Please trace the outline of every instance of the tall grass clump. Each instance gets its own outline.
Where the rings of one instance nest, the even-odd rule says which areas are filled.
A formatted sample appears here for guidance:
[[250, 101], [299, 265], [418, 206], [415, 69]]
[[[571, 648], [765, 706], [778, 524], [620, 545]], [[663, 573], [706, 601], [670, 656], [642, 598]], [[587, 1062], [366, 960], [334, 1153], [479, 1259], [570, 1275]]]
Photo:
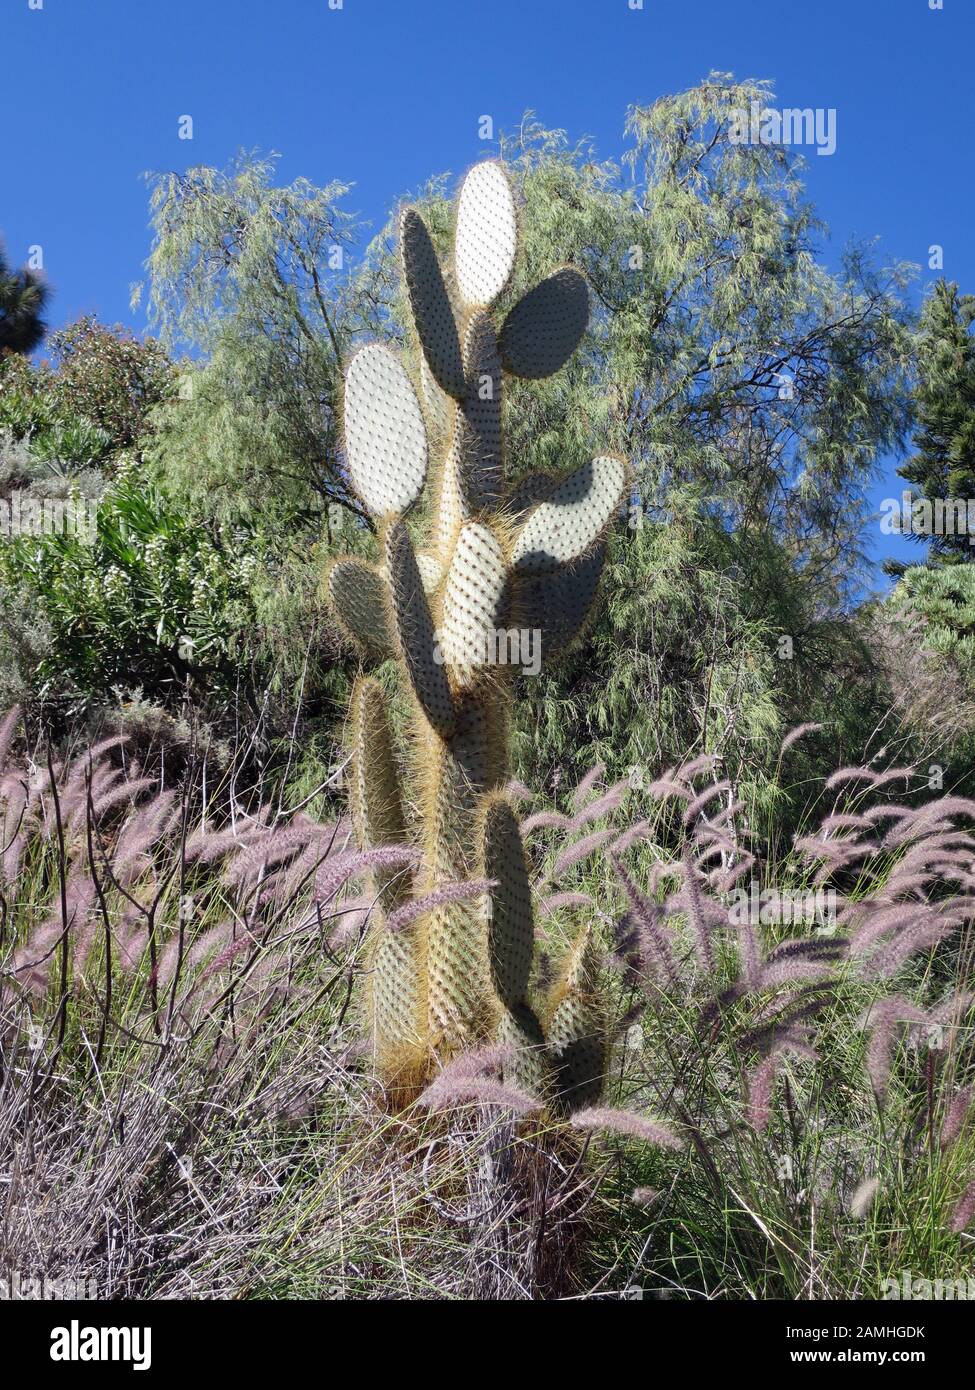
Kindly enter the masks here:
[[[920, 1278], [966, 1279], [973, 1271], [972, 1186], [975, 1164], [972, 955], [975, 908], [975, 803], [956, 797], [917, 801], [925, 782], [908, 769], [844, 768], [825, 782], [835, 804], [817, 826], [797, 835], [789, 855], [771, 862], [743, 825], [744, 811], [704, 757], [659, 777], [647, 791], [652, 813], [608, 848], [621, 904], [607, 958], [615, 971], [621, 1043], [615, 1058], [620, 1108], [654, 1112], [679, 1142], [671, 1151], [623, 1143], [614, 1166], [616, 1235], [602, 1250], [603, 1276], [674, 1296], [758, 1298], [875, 1298], [907, 1271]], [[640, 1138], [639, 1114], [616, 1130]]]
[[[590, 1178], [530, 1133], [514, 1135], [489, 1083], [497, 1068], [491, 1056], [468, 1063], [469, 1081], [443, 1074], [443, 1086], [454, 1086], [449, 1128], [437, 1112], [438, 1101], [391, 1118], [363, 1041], [371, 893], [359, 891], [377, 871], [411, 873], [418, 855], [404, 845], [361, 850], [351, 846], [347, 822], [318, 822], [305, 811], [283, 812], [257, 788], [243, 795], [234, 765], [207, 782], [202, 756], [188, 755], [176, 784], [143, 768], [160, 763], [123, 734], [100, 740], [71, 757], [57, 758], [46, 745], [29, 747], [16, 710], [0, 726], [0, 1171], [5, 1175], [0, 1263], [6, 1272], [94, 1291], [96, 1297], [522, 1297], [564, 1280]], [[528, 1196], [498, 1202], [490, 1154], [499, 1169], [548, 1166]]]
[[[3, 876], [0, 888], [0, 1169], [4, 1174], [1, 1260], [8, 1271], [96, 1289], [98, 1297], [617, 1298], [636, 1285], [649, 1297], [875, 1298], [890, 1278], [964, 1279], [971, 1268], [975, 1071], [972, 1055], [973, 804], [956, 797], [918, 801], [910, 769], [845, 768], [826, 783], [835, 805], [776, 861], [766, 855], [707, 757], [659, 776], [641, 797], [594, 768], [559, 808], [530, 809], [520, 823], [533, 908], [537, 988], [549, 990], [583, 928], [593, 944], [588, 985], [603, 1022], [606, 1071], [600, 1090], [565, 1114], [512, 1078], [510, 1044], [483, 1042], [446, 1060], [414, 1104], [392, 1110], [369, 1043], [376, 875], [423, 871], [410, 844], [355, 848], [347, 823], [279, 809], [258, 787], [243, 796], [231, 768], [205, 785], [193, 753], [170, 786], [122, 734], [60, 759], [45, 745], [29, 746], [14, 711], [0, 727]], [[527, 787], [508, 782], [511, 805], [531, 800]]]

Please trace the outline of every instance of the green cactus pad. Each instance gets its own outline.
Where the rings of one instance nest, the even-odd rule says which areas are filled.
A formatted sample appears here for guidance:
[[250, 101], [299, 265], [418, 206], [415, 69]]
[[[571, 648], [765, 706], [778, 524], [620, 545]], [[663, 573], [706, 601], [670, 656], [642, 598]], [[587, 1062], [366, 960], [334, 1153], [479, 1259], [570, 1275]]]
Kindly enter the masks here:
[[512, 272], [517, 248], [517, 222], [511, 186], [502, 166], [496, 161], [485, 161], [474, 166], [465, 178], [459, 194], [454, 255], [457, 286], [467, 307], [491, 305], [503, 290]]
[[501, 420], [502, 370], [493, 323], [485, 311], [472, 314], [465, 333], [464, 358], [467, 386], [458, 414], [458, 451], [463, 460], [463, 482], [465, 494], [471, 513], [496, 509], [501, 490], [502, 460]]
[[606, 1071], [605, 1025], [591, 1005], [578, 1000], [567, 1000], [560, 1008], [550, 1027], [548, 1053], [555, 1091], [560, 1107], [570, 1112], [595, 1103], [602, 1094]]
[[487, 990], [484, 966], [483, 919], [479, 908], [461, 902], [433, 909], [426, 924], [425, 944], [427, 1023], [429, 1042], [438, 1053], [456, 1054], [485, 1039], [488, 1027]]
[[385, 661], [395, 653], [396, 643], [391, 627], [387, 603], [387, 590], [383, 577], [368, 563], [356, 557], [342, 557], [332, 562], [327, 571], [327, 590], [337, 623], [355, 644], [365, 659], [372, 662]]
[[594, 1103], [601, 1094], [607, 1065], [606, 1024], [599, 1006], [597, 993], [598, 958], [591, 928], [586, 925], [569, 951], [549, 1000], [550, 1014], [546, 1034], [555, 1090], [561, 1108], [569, 1112]]
[[355, 353], [345, 374], [344, 416], [346, 451], [352, 485], [374, 517], [403, 512], [415, 501], [424, 486], [427, 464], [427, 441], [421, 411], [411, 383], [399, 360], [384, 345], [372, 344]]
[[394, 1082], [421, 1049], [425, 1029], [421, 1006], [421, 981], [416, 940], [411, 930], [392, 934], [379, 925], [372, 940], [368, 976], [374, 1051], [381, 1071]]
[[626, 486], [627, 468], [623, 460], [613, 456], [602, 456], [585, 465], [567, 478], [532, 512], [515, 541], [512, 558], [516, 568], [523, 573], [542, 573], [551, 571], [583, 554], [596, 540], [622, 502]]
[[492, 978], [499, 1000], [510, 1011], [526, 1004], [534, 951], [534, 929], [531, 890], [518, 821], [510, 804], [501, 797], [488, 802], [481, 827], [483, 877], [498, 883], [491, 893], [488, 926], [488, 955]]
[[527, 293], [509, 313], [498, 336], [503, 365], [510, 374], [527, 379], [545, 378], [560, 370], [576, 350], [585, 332], [589, 318], [589, 296], [585, 277], [573, 267], [562, 267]]
[[[350, 705], [351, 727], [351, 754], [349, 768], [349, 799], [354, 829], [361, 848], [366, 849], [405, 843], [408, 838], [392, 737], [386, 710], [386, 698], [381, 686], [371, 678], [360, 678], [354, 685]], [[373, 874], [377, 896], [385, 913], [389, 912], [412, 894], [411, 876], [400, 869], [390, 870], [376, 869]]]
[[[456, 727], [452, 736], [433, 747], [432, 782], [427, 797], [428, 861], [433, 883], [478, 876], [478, 809], [484, 795], [505, 775], [503, 722], [490, 704], [472, 694], [459, 694], [456, 703]], [[458, 902], [431, 913], [426, 929], [427, 998], [431, 1036], [452, 1050], [484, 1034], [487, 1024], [486, 1002], [490, 990], [486, 958], [486, 921], [483, 907]]]
[[455, 677], [463, 683], [490, 661], [493, 651], [493, 635], [502, 624], [507, 584], [507, 569], [502, 547], [490, 528], [478, 523], [468, 523], [459, 531], [449, 566], [444, 590], [440, 639], [442, 653], [453, 669]]
[[445, 667], [439, 659], [432, 617], [413, 546], [405, 523], [397, 521], [388, 528], [385, 539], [386, 563], [400, 648], [416, 697], [428, 721], [442, 737], [453, 731], [454, 711]]
[[477, 875], [479, 842], [476, 830], [481, 799], [505, 775], [504, 754], [504, 722], [498, 711], [473, 692], [459, 692], [455, 698], [456, 719], [454, 732], [448, 740], [436, 739], [430, 751], [429, 784], [423, 800], [428, 837], [427, 859], [435, 880], [458, 879]]
[[605, 558], [605, 545], [598, 543], [589, 552], [567, 566], [545, 574], [528, 573], [519, 576], [516, 587], [512, 620], [515, 628], [541, 632], [542, 665], [564, 651], [578, 635], [587, 620], [597, 593]]
[[436, 439], [445, 440], [450, 434], [453, 419], [454, 401], [441, 388], [431, 372], [425, 355], [421, 352], [419, 356], [419, 370], [422, 402], [425, 416], [430, 430]]
[[464, 394], [465, 382], [459, 335], [435, 249], [423, 220], [414, 209], [405, 209], [401, 221], [400, 234], [403, 269], [414, 321], [422, 350], [435, 380], [448, 395], [458, 399]]
[[511, 1049], [511, 1058], [505, 1062], [503, 1070], [506, 1082], [533, 1096], [544, 1099], [550, 1089], [550, 1067], [541, 1027], [529, 1005], [520, 1005], [510, 1011], [505, 1010], [497, 1026], [497, 1040], [500, 1045]]

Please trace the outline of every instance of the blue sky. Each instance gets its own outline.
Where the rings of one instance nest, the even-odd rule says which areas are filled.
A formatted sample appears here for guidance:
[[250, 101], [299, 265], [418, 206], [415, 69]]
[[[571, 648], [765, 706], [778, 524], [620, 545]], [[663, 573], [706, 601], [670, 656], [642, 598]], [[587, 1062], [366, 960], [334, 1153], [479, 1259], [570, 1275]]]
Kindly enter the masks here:
[[[129, 310], [129, 289], [149, 248], [144, 171], [226, 163], [241, 147], [281, 152], [280, 176], [355, 182], [349, 205], [379, 226], [390, 203], [438, 170], [460, 171], [491, 148], [478, 138], [478, 117], [490, 113], [497, 128], [512, 127], [529, 107], [548, 125], [594, 138], [600, 155], [619, 153], [626, 106], [692, 85], [713, 69], [775, 80], [780, 106], [836, 108], [837, 149], [833, 156], [808, 158], [807, 190], [831, 229], [830, 261], [848, 237], [879, 237], [878, 255], [920, 265], [919, 291], [936, 276], [927, 267], [929, 246], [944, 247], [944, 274], [975, 291], [971, 134], [971, 63], [975, 45], [975, 0], [943, 0], [943, 10], [931, 10], [931, 0], [820, 0], [802, 7], [737, 0], [627, 0], [345, 0], [334, 10], [328, 0], [0, 0], [0, 234], [16, 262], [39, 244], [55, 292], [50, 321], [58, 325], [86, 312], [142, 330], [142, 317]], [[874, 552], [917, 555], [916, 547], [884, 537], [871, 530]], [[900, 492], [891, 461], [871, 495], [874, 502]], [[193, 116], [193, 141], [178, 139], [179, 118]]]

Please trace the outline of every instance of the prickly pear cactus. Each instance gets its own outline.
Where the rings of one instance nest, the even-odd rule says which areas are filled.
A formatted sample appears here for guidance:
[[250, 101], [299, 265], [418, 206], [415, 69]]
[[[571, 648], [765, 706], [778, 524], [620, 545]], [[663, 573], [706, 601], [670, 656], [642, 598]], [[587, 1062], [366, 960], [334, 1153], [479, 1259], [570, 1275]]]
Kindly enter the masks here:
[[[446, 279], [426, 226], [415, 208], [404, 211], [399, 228], [403, 277], [421, 354], [420, 399], [396, 354], [378, 343], [362, 349], [350, 361], [345, 377], [345, 442], [350, 480], [380, 529], [383, 555], [375, 567], [351, 556], [332, 563], [327, 588], [338, 619], [367, 664], [396, 658], [414, 707], [410, 762], [420, 782], [407, 797], [379, 683], [364, 675], [357, 684], [351, 704], [351, 810], [362, 847], [413, 840], [422, 848], [423, 868], [416, 884], [378, 875], [374, 887], [380, 919], [373, 932], [368, 976], [372, 1033], [378, 1066], [394, 1094], [408, 1095], [453, 1054], [492, 1037], [510, 1046], [512, 1077], [558, 1106], [590, 1103], [599, 1092], [605, 1048], [593, 982], [593, 949], [587, 931], [574, 943], [544, 998], [532, 1000], [534, 937], [532, 896], [517, 816], [507, 797], [509, 708], [526, 648], [548, 662], [577, 638], [593, 605], [604, 558], [604, 533], [624, 501], [628, 468], [618, 457], [601, 456], [559, 478], [542, 476], [506, 487], [501, 420], [504, 375], [537, 380], [560, 370], [578, 347], [589, 320], [588, 288], [580, 271], [561, 266], [522, 298], [498, 326], [491, 309], [510, 281], [516, 258], [518, 222], [511, 186], [501, 162], [487, 160], [470, 170], [459, 193], [452, 272]], [[429, 533], [418, 548], [404, 518], [427, 481], [428, 429], [442, 454], [434, 470]], [[486, 904], [437, 890], [476, 877], [493, 883]], [[404, 929], [386, 924], [410, 894], [423, 896], [425, 910]]]

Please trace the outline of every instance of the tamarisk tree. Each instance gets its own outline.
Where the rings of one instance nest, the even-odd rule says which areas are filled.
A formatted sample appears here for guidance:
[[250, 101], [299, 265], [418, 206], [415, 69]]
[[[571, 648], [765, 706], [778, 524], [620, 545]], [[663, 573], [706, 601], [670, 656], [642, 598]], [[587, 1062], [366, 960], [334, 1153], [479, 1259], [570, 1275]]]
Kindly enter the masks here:
[[[505, 376], [537, 381], [559, 371], [576, 351], [589, 319], [587, 280], [573, 265], [557, 268], [516, 302], [498, 326], [492, 311], [514, 270], [518, 238], [515, 200], [502, 164], [487, 160], [469, 171], [457, 200], [450, 289], [424, 220], [413, 207], [403, 211], [399, 228], [401, 265], [420, 354], [420, 398], [397, 354], [379, 343], [358, 350], [345, 372], [344, 431], [350, 481], [379, 528], [382, 564], [347, 556], [332, 562], [327, 585], [337, 618], [370, 663], [394, 658], [411, 697], [411, 726], [405, 758], [395, 744], [384, 689], [372, 675], [359, 676], [351, 700], [351, 810], [362, 848], [417, 842], [423, 867], [415, 885], [398, 873], [375, 872], [374, 888], [382, 919], [373, 931], [368, 982], [371, 1025], [380, 1074], [398, 1096], [414, 1094], [440, 1062], [479, 1042], [494, 1039], [508, 1047], [509, 1072], [521, 1084], [569, 1109], [598, 1095], [604, 1064], [603, 1028], [594, 999], [594, 947], [585, 924], [541, 998], [532, 994], [534, 935], [531, 890], [516, 810], [509, 794], [509, 717], [519, 670], [508, 637], [541, 641], [542, 661], [551, 661], [579, 634], [593, 606], [604, 556], [604, 532], [620, 510], [627, 488], [627, 465], [616, 455], [599, 456], [562, 476], [537, 475], [510, 487], [500, 414]], [[405, 516], [420, 500], [428, 477], [428, 427], [445, 444], [434, 470], [423, 540], [416, 544]], [[408, 791], [403, 766], [416, 774]]]

